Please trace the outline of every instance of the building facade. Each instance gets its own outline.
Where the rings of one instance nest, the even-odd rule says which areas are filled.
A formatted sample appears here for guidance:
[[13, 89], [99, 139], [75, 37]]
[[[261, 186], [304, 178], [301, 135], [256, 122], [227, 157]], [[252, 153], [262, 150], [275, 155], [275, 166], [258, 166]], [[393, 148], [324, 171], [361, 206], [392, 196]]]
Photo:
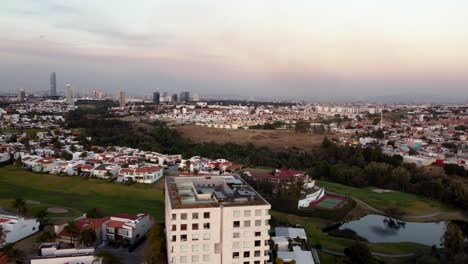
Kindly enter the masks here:
[[72, 84], [67, 84], [66, 87], [66, 101], [68, 105], [73, 106], [74, 106], [74, 98], [73, 89], [71, 85]]
[[190, 93], [188, 92], [181, 92], [180, 99], [181, 102], [189, 102], [190, 100]]
[[4, 237], [0, 241], [0, 247], [6, 244], [14, 243], [38, 232], [40, 224], [36, 219], [29, 219], [19, 216], [0, 214], [0, 225], [2, 228], [4, 233]]
[[183, 263], [220, 263], [227, 264], [236, 263], [265, 264], [269, 259], [269, 236], [270, 204], [257, 193], [237, 175], [213, 176], [166, 177], [166, 213], [165, 217], [168, 255], [168, 263], [172, 264]]
[[160, 93], [158, 92], [153, 92], [153, 102], [154, 104], [159, 105], [160, 103]]
[[58, 242], [52, 243], [44, 243], [40, 245], [37, 256], [32, 257], [30, 263], [33, 264], [97, 264], [102, 264], [102, 259], [96, 256], [94, 248], [75, 248], [71, 247], [67, 244], [62, 243]]
[[55, 96], [57, 95], [56, 86], [56, 73], [54, 72], [52, 72], [50, 76], [50, 90], [49, 95], [51, 96]]

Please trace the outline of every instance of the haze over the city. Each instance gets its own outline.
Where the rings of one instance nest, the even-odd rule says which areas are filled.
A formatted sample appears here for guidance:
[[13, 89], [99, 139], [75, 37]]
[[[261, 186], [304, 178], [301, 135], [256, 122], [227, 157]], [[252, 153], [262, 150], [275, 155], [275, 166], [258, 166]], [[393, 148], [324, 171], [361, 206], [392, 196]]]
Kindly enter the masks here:
[[148, 94], [155, 90], [193, 91], [206, 96], [244, 96], [301, 99], [344, 99], [395, 98], [454, 99], [465, 100], [468, 83], [468, 2], [461, 0], [370, 0], [340, 1], [336, 0], [266, 1], [133, 1], [115, 0], [111, 5], [102, 1], [26, 0], [2, 1], [0, 12], [0, 75], [2, 82], [0, 92], [13, 92], [24, 86], [29, 91], [48, 90], [49, 72], [57, 72], [58, 87], [61, 91], [67, 82], [84, 91], [103, 89], [113, 92], [124, 90], [131, 94]]

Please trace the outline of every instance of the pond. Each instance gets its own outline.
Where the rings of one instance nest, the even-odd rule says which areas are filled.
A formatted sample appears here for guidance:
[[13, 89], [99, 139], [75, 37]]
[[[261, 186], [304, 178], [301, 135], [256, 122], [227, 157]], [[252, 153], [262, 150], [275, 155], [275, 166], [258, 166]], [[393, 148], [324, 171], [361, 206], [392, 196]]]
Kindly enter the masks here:
[[430, 246], [435, 245], [440, 247], [441, 238], [445, 232], [446, 227], [449, 222], [445, 221], [424, 223], [412, 222], [405, 222], [397, 220], [389, 220], [389, 218], [379, 215], [374, 215], [370, 214], [357, 220], [346, 222], [338, 227], [339, 230], [344, 230], [348, 229], [353, 231], [361, 237], [366, 239], [371, 243], [388, 243], [409, 242], [413, 242]]

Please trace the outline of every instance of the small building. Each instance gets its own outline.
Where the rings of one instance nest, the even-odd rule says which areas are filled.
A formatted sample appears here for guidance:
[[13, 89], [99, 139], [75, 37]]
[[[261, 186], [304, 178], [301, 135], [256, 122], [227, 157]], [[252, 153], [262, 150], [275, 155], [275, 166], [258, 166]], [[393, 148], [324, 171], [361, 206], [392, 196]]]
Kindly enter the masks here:
[[4, 243], [0, 245], [0, 247], [6, 244], [14, 243], [38, 232], [40, 224], [36, 219], [30, 218], [26, 218], [19, 216], [3, 214], [0, 214], [0, 225], [4, 232]]
[[38, 255], [31, 258], [31, 264], [73, 264], [102, 264], [102, 259], [96, 256], [94, 248], [74, 248], [69, 244], [58, 242], [52, 243], [45, 243], [41, 244], [38, 251]]

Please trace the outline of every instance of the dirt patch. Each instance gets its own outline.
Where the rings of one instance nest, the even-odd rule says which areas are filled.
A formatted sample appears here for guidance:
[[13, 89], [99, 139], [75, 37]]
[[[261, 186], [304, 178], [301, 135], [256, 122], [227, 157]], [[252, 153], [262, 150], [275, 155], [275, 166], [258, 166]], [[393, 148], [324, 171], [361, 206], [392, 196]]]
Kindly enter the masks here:
[[47, 212], [52, 213], [68, 213], [69, 211], [68, 209], [60, 207], [49, 207], [48, 209], [47, 207]]
[[251, 129], [247, 130], [239, 129], [225, 129], [204, 127], [202, 126], [189, 125], [187, 126], [180, 126], [175, 129], [184, 137], [196, 143], [214, 142], [219, 144], [232, 143], [243, 145], [251, 143], [258, 147], [268, 147], [274, 150], [298, 149], [307, 151], [311, 151], [319, 147], [325, 136], [336, 137], [339, 135], [331, 134], [297, 133], [290, 130], [263, 130]]
[[393, 190], [381, 189], [375, 188], [377, 189], [372, 189], [373, 192], [380, 193], [387, 193], [394, 192]]

